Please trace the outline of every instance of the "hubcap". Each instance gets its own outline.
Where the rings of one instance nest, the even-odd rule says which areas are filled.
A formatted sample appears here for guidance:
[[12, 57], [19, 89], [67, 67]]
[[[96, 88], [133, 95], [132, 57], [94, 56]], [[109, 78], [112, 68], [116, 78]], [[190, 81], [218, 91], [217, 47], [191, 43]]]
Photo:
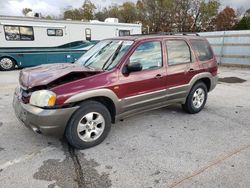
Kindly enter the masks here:
[[6, 70], [11, 69], [13, 65], [13, 61], [11, 59], [7, 58], [2, 58], [0, 62], [1, 67]]
[[104, 131], [105, 125], [105, 121], [102, 115], [96, 112], [92, 112], [87, 114], [79, 121], [77, 131], [79, 138], [85, 142], [91, 142], [96, 140], [101, 136]]
[[194, 107], [198, 109], [202, 106], [205, 100], [205, 93], [204, 89], [200, 88], [198, 88], [194, 93], [192, 100], [193, 104]]

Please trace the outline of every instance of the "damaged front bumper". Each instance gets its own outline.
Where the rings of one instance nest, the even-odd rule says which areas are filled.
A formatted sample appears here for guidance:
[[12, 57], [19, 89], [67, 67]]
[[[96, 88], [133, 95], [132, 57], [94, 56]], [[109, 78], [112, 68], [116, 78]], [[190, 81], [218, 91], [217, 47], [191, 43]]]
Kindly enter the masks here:
[[20, 96], [18, 88], [14, 94], [13, 101], [13, 106], [16, 116], [21, 123], [30, 129], [37, 133], [45, 135], [50, 135], [58, 137], [62, 137], [64, 134], [65, 129], [69, 120], [72, 115], [79, 107], [64, 108], [58, 109], [44, 109], [30, 105], [31, 104], [25, 104], [21, 101]]

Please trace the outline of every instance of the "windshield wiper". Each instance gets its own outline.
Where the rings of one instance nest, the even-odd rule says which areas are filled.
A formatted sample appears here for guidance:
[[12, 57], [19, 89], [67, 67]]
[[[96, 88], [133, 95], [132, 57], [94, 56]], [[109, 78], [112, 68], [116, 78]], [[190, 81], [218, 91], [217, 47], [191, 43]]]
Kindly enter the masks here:
[[90, 62], [89, 64], [89, 61], [93, 56], [102, 54], [105, 49], [106, 48], [113, 42], [110, 42], [103, 47], [102, 48], [98, 53], [99, 54], [91, 54], [93, 55], [89, 57], [83, 64], [83, 66], [87, 67], [91, 67], [91, 63], [92, 64], [95, 62]]
[[[110, 66], [110, 64], [111, 66], [114, 60], [115, 60], [119, 53], [123, 45], [123, 41], [118, 47], [111, 57], [105, 62], [102, 68], [103, 70], [107, 70]], [[108, 65], [109, 60], [110, 62]], [[110, 60], [111, 58], [111, 62]]]

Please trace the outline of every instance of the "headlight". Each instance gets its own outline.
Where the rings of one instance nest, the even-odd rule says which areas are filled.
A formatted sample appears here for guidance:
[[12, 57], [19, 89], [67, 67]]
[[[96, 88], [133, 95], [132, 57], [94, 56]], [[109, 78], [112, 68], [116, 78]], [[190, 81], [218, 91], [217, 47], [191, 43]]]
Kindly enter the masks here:
[[56, 94], [53, 92], [46, 90], [39, 90], [41, 91], [37, 91], [33, 92], [30, 98], [30, 104], [35, 106], [42, 107], [51, 107], [55, 105], [56, 99]]

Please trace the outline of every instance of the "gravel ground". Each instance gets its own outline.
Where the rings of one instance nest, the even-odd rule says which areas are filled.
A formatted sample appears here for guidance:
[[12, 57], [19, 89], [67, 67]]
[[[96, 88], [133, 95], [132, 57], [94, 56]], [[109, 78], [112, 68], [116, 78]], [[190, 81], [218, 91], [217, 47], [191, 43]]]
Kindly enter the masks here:
[[113, 187], [125, 188], [150, 187], [233, 187], [250, 188], [250, 69], [226, 68], [220, 68], [220, 82], [215, 90], [209, 94], [207, 105], [201, 113], [194, 115], [185, 114], [178, 105], [148, 112], [125, 120], [114, 125], [108, 137], [101, 145], [87, 150], [77, 151], [73, 149], [63, 140], [57, 140], [53, 138], [35, 134], [21, 125], [16, 119], [11, 105], [13, 92], [18, 80], [18, 71], [0, 72], [0, 183], [0, 187], [16, 188], [65, 187], [96, 187], [100, 188]]

